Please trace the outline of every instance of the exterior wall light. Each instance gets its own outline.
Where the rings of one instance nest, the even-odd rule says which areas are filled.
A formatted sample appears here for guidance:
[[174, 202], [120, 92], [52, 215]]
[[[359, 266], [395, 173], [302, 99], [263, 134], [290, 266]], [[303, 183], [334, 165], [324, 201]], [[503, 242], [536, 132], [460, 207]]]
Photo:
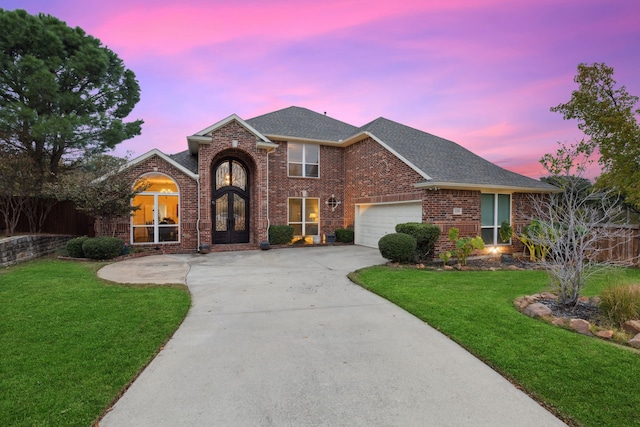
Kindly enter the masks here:
[[334, 194], [333, 193], [329, 199], [325, 201], [325, 204], [330, 207], [333, 212], [341, 202], [336, 199]]

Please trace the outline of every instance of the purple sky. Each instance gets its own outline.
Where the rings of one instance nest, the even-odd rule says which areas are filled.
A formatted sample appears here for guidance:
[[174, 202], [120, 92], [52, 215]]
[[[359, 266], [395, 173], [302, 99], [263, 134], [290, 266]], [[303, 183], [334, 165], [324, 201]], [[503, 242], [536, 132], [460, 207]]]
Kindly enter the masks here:
[[312, 1], [304, 0], [181, 0], [114, 0], [99, 2], [80, 0], [0, 0], [0, 8], [48, 13], [73, 26], [79, 26], [116, 52], [136, 75], [141, 85], [141, 101], [128, 119], [144, 119], [142, 135], [121, 143], [115, 154], [138, 156], [155, 147], [168, 154], [186, 150], [186, 137], [234, 113], [245, 119], [292, 105], [308, 108], [357, 126], [381, 116], [454, 141], [498, 165], [534, 178], [545, 174], [538, 162], [543, 153], [555, 152], [558, 142], [574, 142], [582, 137], [574, 122], [568, 122], [548, 108], [569, 100], [578, 63], [604, 62], [615, 69], [614, 78], [634, 95], [640, 95], [640, 0], [406, 0], [402, 2], [339, 0]]

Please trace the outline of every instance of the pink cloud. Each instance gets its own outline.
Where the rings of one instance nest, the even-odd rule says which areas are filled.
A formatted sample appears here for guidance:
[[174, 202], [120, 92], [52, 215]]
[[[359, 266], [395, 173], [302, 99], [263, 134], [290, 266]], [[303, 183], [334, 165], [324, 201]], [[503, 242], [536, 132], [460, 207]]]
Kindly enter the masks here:
[[542, 172], [537, 161], [544, 153], [554, 151], [556, 141], [573, 141], [581, 136], [574, 124], [549, 111], [549, 107], [568, 100], [575, 85], [572, 80], [579, 62], [605, 61], [616, 69], [616, 79], [640, 96], [640, 84], [637, 79], [640, 57], [635, 55], [640, 5], [636, 0], [618, 0], [604, 4], [601, 0], [583, 0], [578, 9], [573, 3], [544, 0], [514, 2], [506, 0], [414, 0], [402, 2], [348, 0], [319, 2], [309, 0], [260, 2], [253, 0], [220, 1], [186, 0], [178, 4], [169, 0], [112, 0], [108, 2], [5, 0], [9, 5], [34, 12], [44, 11], [81, 27], [115, 51], [137, 75], [142, 87], [142, 99], [130, 119], [144, 118], [143, 135], [122, 144], [122, 150], [133, 149], [138, 155], [154, 147], [170, 153], [186, 149], [185, 137], [235, 112], [245, 118], [297, 104], [358, 126], [382, 116], [452, 140], [502, 166], [534, 177]]

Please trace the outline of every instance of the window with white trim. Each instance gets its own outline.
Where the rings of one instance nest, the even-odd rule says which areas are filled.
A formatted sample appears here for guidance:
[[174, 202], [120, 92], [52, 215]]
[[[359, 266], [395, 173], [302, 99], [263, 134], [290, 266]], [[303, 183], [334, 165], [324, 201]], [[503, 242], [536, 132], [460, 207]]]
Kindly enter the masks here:
[[509, 242], [502, 242], [499, 236], [499, 230], [503, 221], [511, 222], [511, 194], [491, 194], [487, 193], [481, 195], [481, 223], [482, 221], [481, 234], [485, 245], [490, 245], [509, 244]]
[[288, 224], [294, 228], [294, 236], [308, 236], [319, 235], [319, 198], [290, 198], [288, 204], [289, 211], [288, 218]]
[[138, 210], [134, 211], [131, 218], [131, 242], [135, 244], [150, 243], [170, 243], [179, 241], [179, 192], [178, 187], [174, 180], [163, 174], [155, 173], [143, 176], [135, 183], [134, 188], [143, 183], [147, 183], [147, 188], [132, 199], [132, 206], [139, 206]]
[[304, 177], [319, 178], [319, 153], [320, 149], [319, 145], [288, 142], [288, 177]]

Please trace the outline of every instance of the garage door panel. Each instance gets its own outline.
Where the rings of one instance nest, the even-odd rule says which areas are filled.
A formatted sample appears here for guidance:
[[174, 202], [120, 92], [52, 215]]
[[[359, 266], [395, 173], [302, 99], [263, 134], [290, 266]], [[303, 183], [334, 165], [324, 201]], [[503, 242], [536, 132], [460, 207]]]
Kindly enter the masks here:
[[356, 209], [355, 232], [355, 243], [360, 245], [377, 248], [379, 239], [387, 234], [395, 232], [395, 226], [400, 223], [411, 222], [422, 222], [422, 202], [411, 202], [409, 203], [387, 204], [380, 204], [358, 205]]

